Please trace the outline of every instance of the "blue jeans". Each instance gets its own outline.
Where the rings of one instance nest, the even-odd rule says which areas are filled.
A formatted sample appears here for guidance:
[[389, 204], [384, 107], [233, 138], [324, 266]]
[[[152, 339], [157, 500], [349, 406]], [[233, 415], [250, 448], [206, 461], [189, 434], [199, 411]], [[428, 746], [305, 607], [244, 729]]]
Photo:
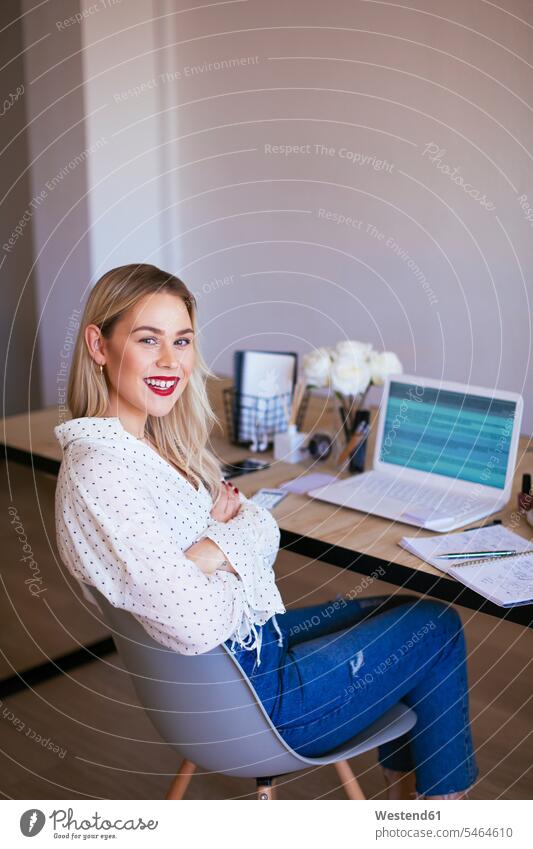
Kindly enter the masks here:
[[456, 611], [443, 603], [407, 595], [351, 599], [339, 598], [322, 604], [294, 609], [275, 616], [282, 635], [280, 640], [271, 620], [264, 625], [259, 666], [254, 651], [236, 648], [235, 655], [282, 738], [298, 753], [310, 757], [322, 755], [349, 740], [401, 700], [417, 713], [417, 723], [409, 733], [379, 748], [378, 756], [381, 766], [400, 771], [416, 770], [416, 788], [419, 795], [434, 796], [465, 790], [473, 784], [479, 773], [473, 750], [469, 719], [465, 641], [460, 618]]

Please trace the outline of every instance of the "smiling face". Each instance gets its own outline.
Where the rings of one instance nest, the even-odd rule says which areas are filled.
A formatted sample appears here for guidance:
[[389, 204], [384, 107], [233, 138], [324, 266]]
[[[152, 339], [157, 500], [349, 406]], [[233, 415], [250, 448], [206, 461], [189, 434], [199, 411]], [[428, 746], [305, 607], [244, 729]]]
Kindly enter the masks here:
[[85, 336], [91, 355], [97, 364], [104, 364], [109, 396], [109, 405], [106, 415], [118, 416], [126, 429], [136, 436], [142, 436], [147, 416], [165, 416], [171, 411], [186, 387], [195, 363], [194, 333], [188, 311], [180, 296], [165, 291], [144, 296], [116, 322], [108, 339], [104, 338], [95, 324], [86, 327]]

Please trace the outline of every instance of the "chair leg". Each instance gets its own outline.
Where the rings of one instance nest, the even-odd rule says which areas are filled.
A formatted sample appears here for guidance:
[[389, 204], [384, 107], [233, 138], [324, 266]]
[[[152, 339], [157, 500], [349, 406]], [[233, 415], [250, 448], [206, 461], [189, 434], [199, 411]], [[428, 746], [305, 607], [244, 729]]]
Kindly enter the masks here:
[[257, 790], [257, 800], [272, 800], [275, 798], [274, 789], [274, 784], [272, 778], [256, 778]]
[[165, 798], [168, 800], [182, 800], [192, 777], [196, 769], [196, 765], [189, 760], [185, 759], [182, 763], [178, 772], [173, 781]]
[[347, 796], [351, 800], [364, 800], [366, 799], [358, 782], [350, 766], [346, 760], [339, 761], [334, 764]]

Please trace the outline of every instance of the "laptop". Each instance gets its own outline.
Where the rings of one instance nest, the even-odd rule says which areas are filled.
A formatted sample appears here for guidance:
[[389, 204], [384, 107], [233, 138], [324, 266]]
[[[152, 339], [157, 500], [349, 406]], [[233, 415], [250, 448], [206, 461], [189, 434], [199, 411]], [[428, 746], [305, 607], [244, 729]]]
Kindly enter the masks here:
[[510, 500], [523, 410], [523, 401], [520, 394], [401, 374], [390, 376], [385, 382], [379, 416], [372, 470], [310, 491], [311, 497], [334, 504], [439, 532], [451, 531], [501, 510]]

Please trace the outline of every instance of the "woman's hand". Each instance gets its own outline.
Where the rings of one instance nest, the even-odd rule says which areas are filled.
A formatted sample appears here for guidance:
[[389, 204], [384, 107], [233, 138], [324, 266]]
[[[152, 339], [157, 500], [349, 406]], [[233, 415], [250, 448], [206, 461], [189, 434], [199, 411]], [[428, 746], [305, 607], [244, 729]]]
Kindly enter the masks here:
[[213, 519], [220, 522], [227, 522], [236, 516], [241, 507], [238, 488], [233, 486], [230, 482], [223, 481], [222, 490], [214, 504], [210, 514]]
[[218, 570], [228, 571], [237, 574], [231, 563], [226, 558], [223, 552], [214, 541], [208, 538], [204, 538], [191, 546], [184, 552], [187, 557], [193, 561], [204, 574], [208, 575]]

